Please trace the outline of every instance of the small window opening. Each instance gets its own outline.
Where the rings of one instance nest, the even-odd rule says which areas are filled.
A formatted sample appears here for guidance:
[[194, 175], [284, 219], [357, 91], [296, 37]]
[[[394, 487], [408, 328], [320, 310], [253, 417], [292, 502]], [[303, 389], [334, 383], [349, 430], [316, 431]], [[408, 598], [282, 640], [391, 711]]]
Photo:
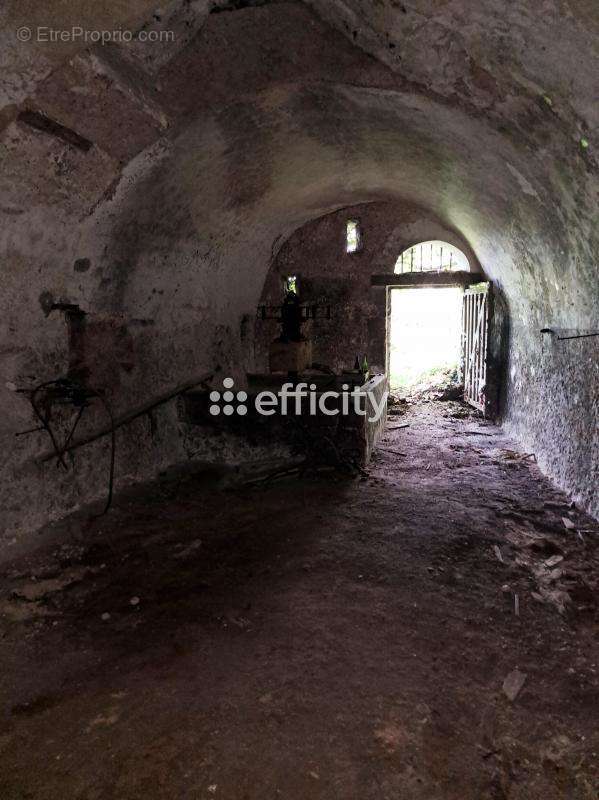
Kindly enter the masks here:
[[284, 276], [284, 293], [287, 294], [291, 292], [297, 294], [298, 292], [297, 279], [296, 275]]
[[346, 230], [346, 253], [354, 253], [359, 250], [361, 242], [361, 236], [358, 222], [354, 220], [348, 220]]
[[400, 255], [395, 266], [395, 273], [405, 273], [429, 271], [470, 271], [468, 260], [464, 253], [456, 247], [445, 242], [436, 240], [420, 243], [410, 248]]

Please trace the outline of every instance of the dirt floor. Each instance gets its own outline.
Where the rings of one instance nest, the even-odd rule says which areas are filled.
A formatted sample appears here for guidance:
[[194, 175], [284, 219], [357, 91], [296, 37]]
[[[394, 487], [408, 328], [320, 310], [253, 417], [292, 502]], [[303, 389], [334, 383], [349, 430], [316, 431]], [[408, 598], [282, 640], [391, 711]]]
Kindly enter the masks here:
[[213, 797], [225, 800], [386, 800], [595, 800], [599, 795], [599, 657], [597, 593], [599, 528], [542, 477], [531, 457], [522, 457], [500, 431], [457, 403], [434, 402], [396, 413], [366, 476], [291, 479], [226, 489], [208, 475], [164, 480], [122, 495], [106, 518], [88, 524], [77, 516], [41, 539], [39, 550], [2, 566], [0, 584], [0, 800], [196, 800]]

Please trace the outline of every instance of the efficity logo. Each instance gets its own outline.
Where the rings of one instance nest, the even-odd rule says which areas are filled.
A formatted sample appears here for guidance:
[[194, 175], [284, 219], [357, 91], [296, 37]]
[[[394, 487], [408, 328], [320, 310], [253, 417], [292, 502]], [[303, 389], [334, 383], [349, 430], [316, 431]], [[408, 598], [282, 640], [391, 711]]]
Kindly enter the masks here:
[[375, 392], [358, 387], [351, 389], [348, 384], [343, 384], [340, 391], [329, 390], [320, 392], [316, 384], [300, 383], [294, 384], [289, 382], [282, 385], [279, 391], [262, 390], [249, 400], [246, 390], [234, 391], [234, 380], [226, 377], [223, 381], [224, 392], [214, 390], [209, 395], [211, 404], [208, 410], [212, 416], [223, 414], [228, 417], [237, 414], [243, 416], [248, 413], [248, 401], [251, 402], [257, 413], [265, 417], [279, 414], [283, 416], [292, 415], [298, 416], [306, 414], [310, 416], [321, 414], [325, 416], [349, 415], [351, 413], [368, 418], [371, 423], [379, 421], [384, 412], [388, 396], [388, 391], [377, 397]]
[[[246, 415], [248, 410], [246, 403], [248, 396], [246, 392], [242, 390], [235, 394], [232, 390], [235, 381], [231, 378], [225, 378], [223, 381], [223, 386], [225, 390], [222, 394], [217, 391], [212, 391], [210, 394], [211, 405], [209, 410], [212, 415], [218, 415], [222, 412], [225, 416], [230, 416], [236, 413], [240, 415]], [[224, 404], [221, 410], [221, 397]], [[233, 405], [234, 400], [237, 400], [237, 404]]]

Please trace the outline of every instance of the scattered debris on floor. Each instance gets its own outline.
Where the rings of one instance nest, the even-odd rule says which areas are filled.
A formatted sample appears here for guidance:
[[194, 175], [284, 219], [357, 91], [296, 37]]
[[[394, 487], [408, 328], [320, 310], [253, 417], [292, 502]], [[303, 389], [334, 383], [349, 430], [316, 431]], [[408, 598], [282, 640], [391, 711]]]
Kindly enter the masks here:
[[[599, 694], [598, 604], [599, 526], [550, 485], [531, 460], [508, 469], [499, 454], [514, 447], [503, 433], [452, 401], [407, 407], [405, 431], [388, 430], [365, 475], [323, 479], [318, 473], [256, 484], [211, 482], [200, 474], [178, 475], [121, 494], [101, 524], [83, 528], [73, 517], [35, 552], [4, 565], [0, 577], [0, 693], [5, 699], [1, 748], [0, 798], [115, 797], [125, 800], [212, 795], [232, 800], [280, 794], [286, 798], [381, 797], [380, 782], [419, 800], [444, 797], [465, 800], [594, 800], [598, 793], [596, 699]], [[468, 432], [477, 426], [494, 435], [475, 439]], [[255, 774], [263, 781], [253, 794], [248, 789]]]
[[520, 453], [516, 451], [507, 449], [509, 450], [502, 450], [501, 453], [503, 459], [507, 461], [513, 461], [518, 462], [531, 461], [536, 463], [536, 455], [533, 453]]
[[527, 678], [526, 674], [522, 673], [517, 669], [515, 669], [506, 677], [503, 683], [503, 691], [510, 701], [510, 702], [514, 702], [523, 688]]

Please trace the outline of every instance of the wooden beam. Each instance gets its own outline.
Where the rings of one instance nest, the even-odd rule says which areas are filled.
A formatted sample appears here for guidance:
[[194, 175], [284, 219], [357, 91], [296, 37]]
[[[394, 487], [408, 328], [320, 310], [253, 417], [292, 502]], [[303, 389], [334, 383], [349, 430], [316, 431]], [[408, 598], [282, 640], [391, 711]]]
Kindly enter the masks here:
[[[85, 436], [73, 439], [70, 443], [61, 453], [69, 452], [92, 442], [131, 422], [188, 390], [208, 381], [214, 376], [211, 372], [203, 375], [172, 388], [135, 408], [114, 418], [114, 424], [108, 424]], [[34, 460], [39, 463], [48, 461], [57, 456], [55, 450], [48, 450]]]
[[371, 286], [408, 287], [420, 286], [435, 287], [468, 286], [486, 280], [482, 274], [463, 271], [448, 271], [444, 272], [420, 272], [389, 274], [376, 274], [371, 276]]

